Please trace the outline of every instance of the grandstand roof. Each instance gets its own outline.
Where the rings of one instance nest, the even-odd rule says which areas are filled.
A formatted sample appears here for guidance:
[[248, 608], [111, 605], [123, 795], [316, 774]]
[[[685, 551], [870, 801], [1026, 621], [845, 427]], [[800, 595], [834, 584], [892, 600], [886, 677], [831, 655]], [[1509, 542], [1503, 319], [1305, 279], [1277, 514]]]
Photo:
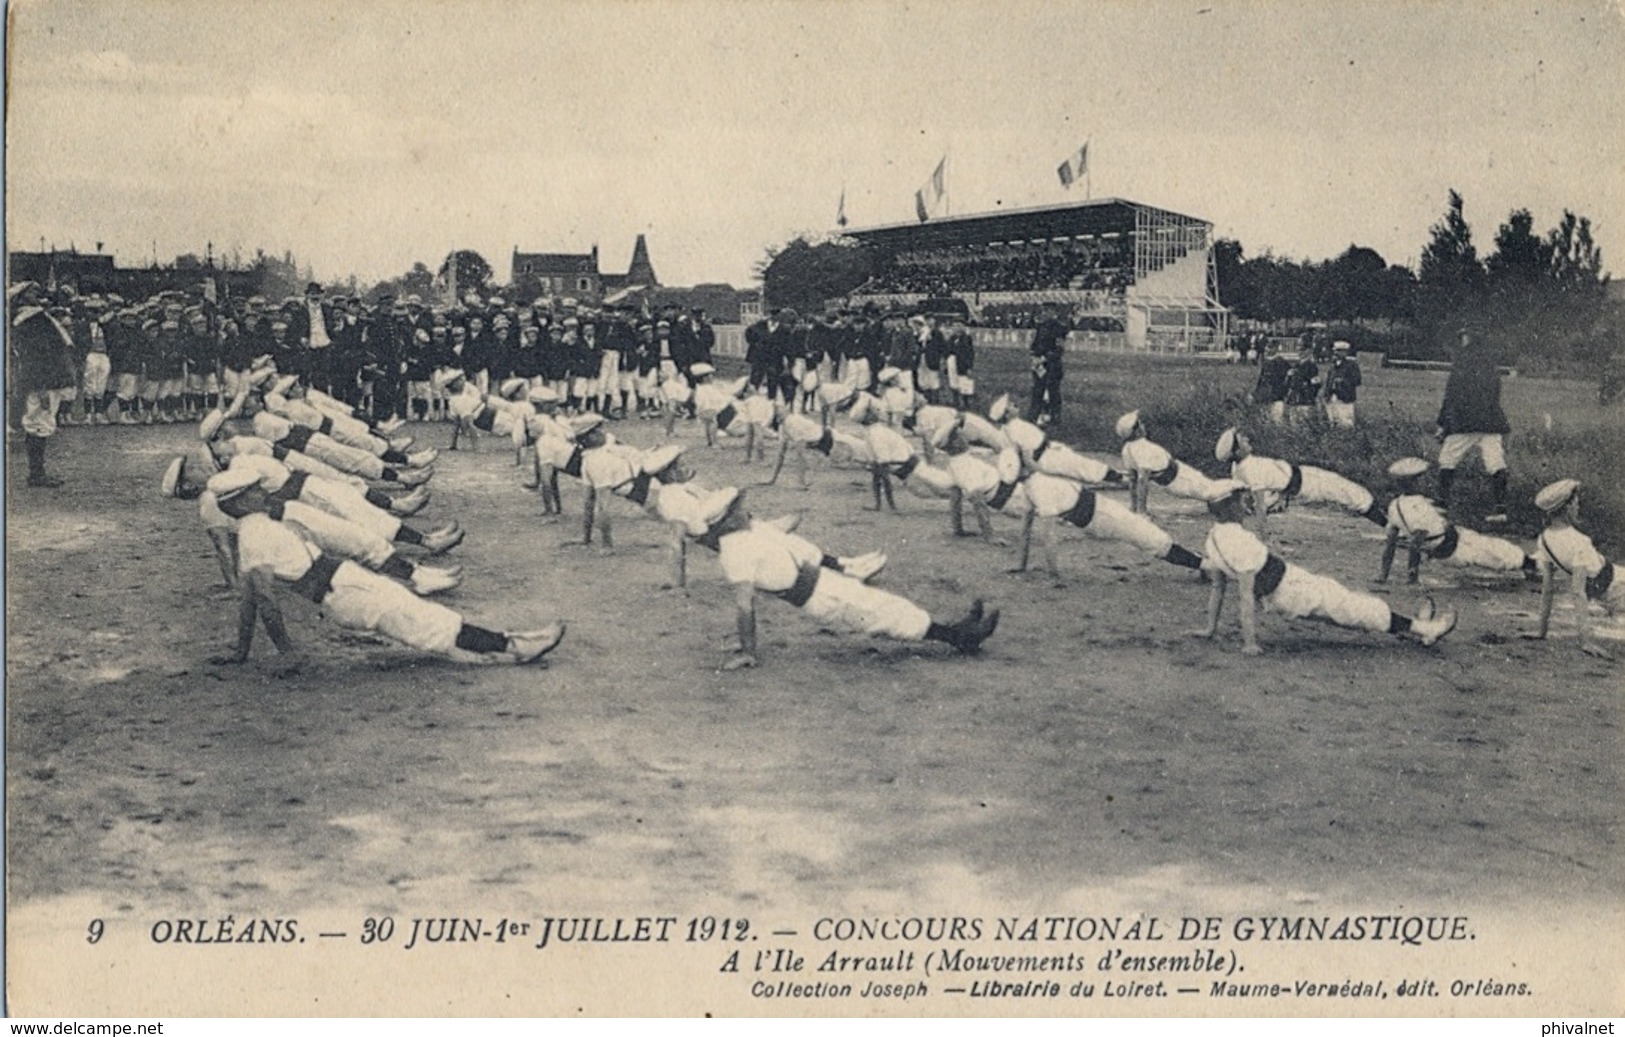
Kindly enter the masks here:
[[1101, 198], [1064, 205], [1034, 207], [934, 218], [924, 222], [911, 221], [841, 232], [867, 244], [894, 250], [986, 245], [994, 242], [1037, 241], [1069, 237], [1132, 233], [1136, 228], [1136, 214], [1146, 212], [1168, 219], [1206, 225], [1207, 221], [1120, 198]]

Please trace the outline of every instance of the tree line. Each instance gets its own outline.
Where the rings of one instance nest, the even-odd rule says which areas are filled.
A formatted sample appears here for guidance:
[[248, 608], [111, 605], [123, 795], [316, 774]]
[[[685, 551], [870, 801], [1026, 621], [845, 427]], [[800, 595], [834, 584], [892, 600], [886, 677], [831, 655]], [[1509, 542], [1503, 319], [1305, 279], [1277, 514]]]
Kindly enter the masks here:
[[1609, 279], [1588, 218], [1566, 210], [1557, 225], [1540, 234], [1528, 209], [1514, 209], [1498, 227], [1488, 256], [1480, 256], [1460, 193], [1451, 190], [1445, 211], [1431, 229], [1416, 269], [1389, 263], [1375, 250], [1354, 243], [1335, 258], [1317, 262], [1279, 257], [1267, 252], [1249, 258], [1238, 240], [1222, 239], [1214, 244], [1220, 299], [1240, 319], [1287, 326], [1311, 321], [1340, 322], [1366, 336], [1369, 344], [1401, 355], [1440, 357], [1458, 325], [1470, 324], [1509, 361], [1535, 367], [1598, 369], [1625, 346], [1625, 313], [1608, 296]]

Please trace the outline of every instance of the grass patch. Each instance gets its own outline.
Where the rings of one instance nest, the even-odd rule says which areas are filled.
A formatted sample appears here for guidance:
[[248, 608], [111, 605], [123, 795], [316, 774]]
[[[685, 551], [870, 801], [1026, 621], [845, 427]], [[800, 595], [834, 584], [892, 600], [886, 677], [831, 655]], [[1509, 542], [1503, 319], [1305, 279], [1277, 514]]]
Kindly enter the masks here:
[[[1226, 467], [1212, 456], [1217, 434], [1233, 423], [1249, 433], [1259, 453], [1331, 469], [1370, 487], [1382, 502], [1392, 495], [1385, 468], [1396, 458], [1415, 454], [1436, 462], [1439, 447], [1432, 434], [1446, 379], [1443, 372], [1402, 371], [1365, 363], [1358, 426], [1350, 431], [1316, 423], [1299, 427], [1272, 426], [1246, 399], [1257, 377], [1256, 367], [1151, 355], [1076, 354], [1067, 356], [1062, 415], [1053, 433], [1061, 440], [1098, 454], [1117, 454], [1121, 448], [1111, 426], [1127, 409], [1141, 409], [1153, 439], [1212, 476], [1224, 475]], [[1503, 380], [1503, 404], [1514, 430], [1508, 439], [1510, 535], [1532, 538], [1542, 526], [1532, 498], [1541, 487], [1558, 478], [1573, 477], [1583, 482], [1582, 521], [1598, 545], [1611, 559], [1625, 557], [1625, 404], [1598, 405], [1593, 382], [1517, 377]], [[1026, 355], [1018, 350], [983, 349], [977, 359], [982, 406], [1006, 390], [1025, 408], [1031, 388]], [[1456, 520], [1479, 529], [1490, 504], [1490, 483], [1475, 457], [1460, 471], [1454, 491], [1452, 513]]]

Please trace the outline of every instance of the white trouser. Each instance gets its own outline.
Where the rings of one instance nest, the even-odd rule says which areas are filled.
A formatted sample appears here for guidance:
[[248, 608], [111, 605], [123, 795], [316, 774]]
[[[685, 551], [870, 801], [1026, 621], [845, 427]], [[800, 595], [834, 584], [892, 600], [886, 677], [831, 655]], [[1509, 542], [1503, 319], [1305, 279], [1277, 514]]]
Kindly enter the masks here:
[[450, 654], [456, 647], [456, 639], [463, 625], [462, 616], [445, 606], [425, 600], [387, 578], [371, 572], [352, 562], [343, 562], [334, 574], [329, 592], [321, 603], [322, 610], [336, 622], [345, 627], [376, 632], [418, 649], [439, 654]]
[[1389, 628], [1391, 617], [1389, 606], [1378, 597], [1348, 589], [1331, 578], [1311, 573], [1288, 563], [1280, 585], [1263, 599], [1270, 608], [1290, 618], [1314, 618], [1326, 620], [1340, 626], [1385, 633]]
[[868, 585], [834, 570], [824, 569], [810, 598], [803, 607], [806, 613], [823, 622], [872, 634], [913, 641], [923, 640], [931, 622], [929, 614], [917, 605], [897, 595]]

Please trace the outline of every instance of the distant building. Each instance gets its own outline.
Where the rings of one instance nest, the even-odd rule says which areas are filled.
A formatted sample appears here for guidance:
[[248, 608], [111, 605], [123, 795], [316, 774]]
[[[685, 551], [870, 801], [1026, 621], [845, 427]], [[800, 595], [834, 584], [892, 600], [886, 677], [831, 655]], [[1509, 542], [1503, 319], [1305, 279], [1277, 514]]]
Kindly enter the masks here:
[[37, 252], [12, 251], [8, 257], [8, 284], [15, 284], [32, 280], [42, 285], [71, 285], [82, 294], [110, 291], [114, 276], [114, 257], [108, 254], [53, 250]]
[[648, 301], [652, 309], [659, 309], [671, 304], [682, 310], [703, 309], [710, 320], [720, 324], [742, 323], [750, 311], [760, 316], [760, 291], [753, 289], [736, 289], [727, 283], [708, 283], [686, 288], [662, 287], [649, 292]]
[[516, 245], [512, 253], [508, 295], [521, 305], [527, 305], [539, 296], [570, 297], [598, 302], [608, 295], [633, 287], [659, 287], [644, 234], [638, 234], [626, 274], [601, 272], [598, 247], [594, 245], [588, 253], [532, 253], [519, 251]]
[[82, 253], [71, 251], [15, 252], [8, 253], [8, 284], [31, 280], [47, 286], [72, 286], [79, 295], [115, 293], [129, 300], [141, 300], [166, 290], [188, 291], [199, 288], [206, 281], [212, 281], [220, 295], [249, 296], [263, 293], [265, 271], [259, 266], [243, 269], [222, 269], [209, 260], [201, 260], [193, 254], [180, 256], [171, 264], [140, 267], [118, 267], [114, 256], [100, 253]]

